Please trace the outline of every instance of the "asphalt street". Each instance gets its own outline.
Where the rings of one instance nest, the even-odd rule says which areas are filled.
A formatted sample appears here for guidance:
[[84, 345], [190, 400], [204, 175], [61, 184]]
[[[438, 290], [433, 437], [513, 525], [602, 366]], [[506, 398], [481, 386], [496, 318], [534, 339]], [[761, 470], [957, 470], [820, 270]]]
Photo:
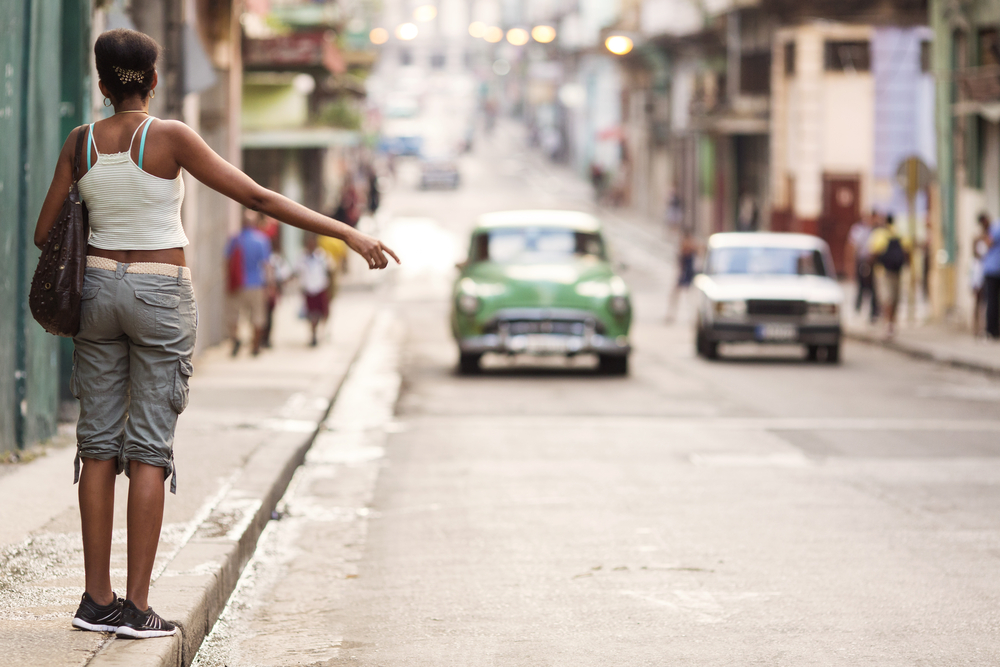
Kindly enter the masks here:
[[1000, 382], [983, 375], [909, 358], [882, 348], [846, 342], [840, 366], [807, 363], [801, 350], [742, 349], [711, 363], [695, 356], [690, 317], [664, 322], [674, 273], [672, 245], [660, 229], [611, 213], [605, 219], [612, 252], [635, 296], [634, 352], [628, 377], [599, 376], [590, 360], [487, 359], [481, 376], [459, 376], [448, 324], [449, 288], [477, 213], [513, 208], [591, 208], [590, 188], [563, 168], [549, 166], [527, 148], [517, 126], [502, 126], [462, 161], [463, 186], [456, 191], [419, 191], [413, 164], [404, 163], [379, 215], [380, 232], [403, 256], [404, 266], [386, 275], [388, 297], [319, 440], [283, 499], [281, 519], [271, 522], [228, 608], [196, 659], [195, 665], [523, 666], [640, 665], [987, 665], [1000, 663]]

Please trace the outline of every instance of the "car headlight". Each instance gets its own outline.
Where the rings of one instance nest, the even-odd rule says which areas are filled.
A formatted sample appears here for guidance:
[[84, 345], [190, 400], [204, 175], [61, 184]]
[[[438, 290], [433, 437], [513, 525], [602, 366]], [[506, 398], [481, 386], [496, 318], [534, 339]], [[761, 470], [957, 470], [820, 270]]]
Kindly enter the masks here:
[[808, 314], [812, 316], [836, 316], [839, 312], [839, 305], [835, 303], [808, 303]]
[[611, 313], [619, 317], [625, 316], [630, 311], [630, 304], [627, 297], [618, 295], [619, 296], [612, 296], [608, 302], [608, 307]]
[[742, 300], [728, 300], [726, 301], [718, 301], [714, 303], [714, 309], [716, 314], [723, 317], [739, 317], [745, 315], [747, 311], [746, 301]]
[[481, 300], [476, 296], [471, 294], [463, 293], [457, 297], [456, 305], [459, 311], [466, 315], [474, 315], [481, 308]]

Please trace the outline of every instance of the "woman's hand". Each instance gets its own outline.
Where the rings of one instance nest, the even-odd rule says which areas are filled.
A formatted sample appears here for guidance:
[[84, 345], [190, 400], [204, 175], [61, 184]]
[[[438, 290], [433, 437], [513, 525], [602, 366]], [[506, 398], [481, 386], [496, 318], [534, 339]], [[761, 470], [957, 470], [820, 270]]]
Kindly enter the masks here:
[[345, 243], [365, 260], [370, 269], [384, 269], [389, 263], [386, 253], [390, 256], [400, 265], [400, 260], [394, 252], [380, 241], [363, 233], [356, 231], [344, 239]]

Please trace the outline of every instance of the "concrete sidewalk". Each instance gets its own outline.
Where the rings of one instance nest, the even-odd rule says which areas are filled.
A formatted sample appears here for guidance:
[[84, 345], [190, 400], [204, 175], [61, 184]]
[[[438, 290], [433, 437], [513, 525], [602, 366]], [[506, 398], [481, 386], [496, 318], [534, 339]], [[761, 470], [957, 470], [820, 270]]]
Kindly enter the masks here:
[[845, 314], [845, 334], [849, 339], [882, 346], [915, 358], [932, 361], [959, 368], [1000, 375], [1000, 343], [983, 338], [977, 338], [966, 332], [957, 331], [943, 324], [925, 323], [909, 326], [904, 322], [898, 326], [896, 334], [892, 338], [887, 337], [884, 324], [870, 324], [863, 318], [855, 317], [853, 311]]
[[[52, 667], [124, 665], [184, 665], [189, 662], [225, 604], [274, 507], [317, 432], [351, 364], [361, 348], [383, 291], [369, 282], [345, 286], [334, 305], [332, 328], [318, 348], [308, 348], [308, 325], [297, 317], [301, 299], [296, 294], [286, 297], [277, 310], [273, 348], [253, 359], [245, 351], [231, 359], [228, 345], [209, 349], [196, 359], [190, 405], [180, 419], [174, 447], [179, 483], [176, 497], [168, 493], [150, 600], [157, 612], [180, 625], [182, 632], [170, 638], [139, 641], [119, 640], [108, 634], [76, 631], [69, 624], [83, 589], [83, 565], [76, 487], [72, 485], [75, 442], [70, 429], [41, 456], [27, 463], [3, 465], [0, 474], [0, 504], [4, 515], [0, 531], [0, 664], [11, 667]], [[113, 586], [119, 594], [125, 593], [125, 506], [127, 481], [121, 480], [117, 495], [112, 567]]]

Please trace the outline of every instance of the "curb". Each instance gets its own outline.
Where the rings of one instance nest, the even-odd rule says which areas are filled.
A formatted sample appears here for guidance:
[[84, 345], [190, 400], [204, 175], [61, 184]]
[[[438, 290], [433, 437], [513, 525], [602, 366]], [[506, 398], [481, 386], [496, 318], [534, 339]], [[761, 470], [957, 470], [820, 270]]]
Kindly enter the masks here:
[[1000, 376], [1000, 362], [994, 365], [962, 357], [940, 353], [915, 345], [903, 342], [898, 339], [887, 340], [876, 335], [853, 331], [844, 330], [844, 337], [859, 342], [882, 347], [914, 358], [964, 370], [969, 370], [995, 376]]
[[376, 318], [377, 309], [365, 327], [362, 336], [320, 417], [304, 440], [301, 433], [275, 433], [275, 437], [252, 453], [246, 463], [220, 491], [218, 501], [207, 518], [197, 526], [192, 535], [151, 585], [150, 597], [157, 600], [158, 613], [178, 626], [178, 633], [170, 638], [149, 640], [109, 639], [86, 664], [91, 667], [188, 667], [227, 603], [247, 563], [253, 555], [259, 538], [285, 492], [297, 468], [302, 465], [308, 451], [319, 434], [349, 375], [365, 347], [365, 342]]

